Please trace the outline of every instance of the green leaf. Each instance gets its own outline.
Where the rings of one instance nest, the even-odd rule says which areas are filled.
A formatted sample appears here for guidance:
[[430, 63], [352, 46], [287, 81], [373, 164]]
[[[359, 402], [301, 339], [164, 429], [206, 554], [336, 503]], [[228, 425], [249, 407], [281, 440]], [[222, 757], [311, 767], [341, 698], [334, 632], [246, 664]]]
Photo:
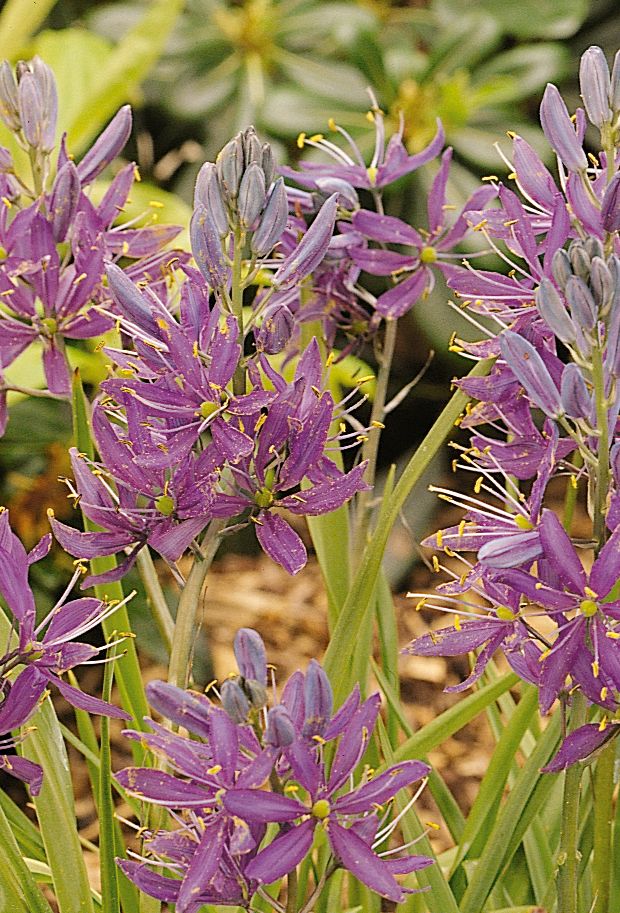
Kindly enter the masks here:
[[35, 882], [24, 860], [22, 851], [18, 845], [2, 807], [0, 807], [0, 846], [2, 850], [2, 863], [0, 867], [0, 908], [7, 913], [51, 913], [51, 907], [44, 899]]
[[554, 785], [555, 775], [539, 773], [541, 769], [553, 755], [560, 737], [561, 717], [557, 712], [551, 719], [534, 750], [521, 770], [507, 799], [501, 809], [460, 905], [462, 913], [479, 913], [504, 868], [510, 861], [534, 817], [544, 805], [545, 798]]
[[[530, 38], [539, 40], [543, 38], [554, 39], [567, 38], [576, 33], [588, 14], [589, 6], [588, 0], [564, 0], [560, 3], [555, 0], [523, 0], [519, 3], [508, 4], [501, 0], [476, 0], [476, 10], [495, 21], [504, 33], [523, 39]], [[464, 16], [471, 10], [472, 6], [469, 0], [440, 0], [433, 5], [447, 20]]]
[[146, 76], [161, 54], [183, 6], [183, 0], [152, 0], [141, 20], [126, 33], [107, 58], [105, 70], [100, 73], [97, 85], [69, 127], [69, 147], [74, 150], [83, 150], [96, 135], [103, 125], [130, 96]]
[[[103, 913], [121, 913], [117, 872], [115, 857], [116, 853], [114, 824], [115, 820], [112, 792], [110, 736], [110, 722], [108, 717], [102, 715], [101, 720], [98, 812], [100, 825], [99, 832], [99, 850], [102, 902]], [[102, 693], [103, 700], [110, 701], [112, 688], [114, 647], [109, 647], [109, 663], [105, 666]]]
[[468, 816], [461, 839], [459, 849], [453, 865], [453, 872], [469, 854], [472, 845], [481, 831], [495, 815], [495, 811], [501, 800], [510, 770], [511, 763], [528, 728], [532, 717], [537, 713], [538, 689], [532, 686], [525, 686], [524, 693], [512, 716], [506, 725], [493, 752], [491, 760], [481, 783], [473, 806]]
[[40, 833], [30, 820], [4, 790], [0, 790], [0, 809], [4, 814], [18, 843], [20, 849], [23, 855], [42, 861], [45, 861], [45, 852]]
[[93, 903], [81, 845], [79, 841], [68, 758], [58, 722], [49, 698], [44, 701], [33, 722], [37, 730], [31, 733], [22, 745], [22, 754], [43, 768], [43, 782], [40, 794], [33, 799], [53, 880], [54, 890], [60, 913], [93, 913]]
[[38, 0], [34, 2], [30, 0], [6, 0], [0, 15], [0, 57], [14, 61], [19, 57], [30, 37], [44, 20], [50, 10], [54, 7], [56, 0]]
[[394, 754], [396, 761], [423, 757], [466, 725], [508, 690], [516, 685], [520, 680], [516, 674], [508, 672], [496, 681], [482, 687], [442, 713], [429, 723], [416, 732], [400, 746], [396, 750]]
[[[386, 488], [375, 530], [370, 541], [364, 551], [359, 568], [341, 612], [325, 656], [324, 666], [332, 682], [337, 707], [345, 699], [353, 685], [354, 665], [352, 661], [359, 647], [358, 634], [374, 606], [372, 602], [380, 568], [389, 534], [398, 517], [403, 505], [435, 455], [452, 431], [469, 399], [465, 393], [457, 389], [407, 465], [392, 494]], [[494, 359], [487, 359], [476, 364], [468, 376], [483, 376], [488, 374]]]
[[[424, 828], [412, 808], [401, 820], [400, 824], [405, 843], [415, 840], [415, 854], [427, 855], [435, 859], [435, 864], [416, 873], [415, 877], [421, 888], [430, 888], [424, 899], [430, 913], [459, 913], [459, 909], [454, 896], [439, 863], [436, 858]], [[378, 730], [385, 759], [388, 765], [395, 763], [397, 759], [391, 748], [382, 720], [378, 718]], [[395, 807], [400, 813], [405, 809], [407, 800], [399, 792], [395, 799]], [[406, 913], [409, 902], [405, 902], [402, 913]], [[411, 879], [406, 879], [405, 884], [411, 883]]]

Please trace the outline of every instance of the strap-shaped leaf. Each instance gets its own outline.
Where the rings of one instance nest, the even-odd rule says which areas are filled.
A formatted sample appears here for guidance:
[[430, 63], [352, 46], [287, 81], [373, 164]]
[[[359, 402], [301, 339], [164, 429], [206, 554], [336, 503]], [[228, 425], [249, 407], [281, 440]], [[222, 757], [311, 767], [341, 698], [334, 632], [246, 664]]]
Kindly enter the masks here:
[[0, 909], [16, 913], [51, 913], [51, 908], [42, 895], [24, 860], [22, 852], [14, 836], [4, 811], [0, 808], [0, 846], [2, 854], [2, 863], [0, 867]]

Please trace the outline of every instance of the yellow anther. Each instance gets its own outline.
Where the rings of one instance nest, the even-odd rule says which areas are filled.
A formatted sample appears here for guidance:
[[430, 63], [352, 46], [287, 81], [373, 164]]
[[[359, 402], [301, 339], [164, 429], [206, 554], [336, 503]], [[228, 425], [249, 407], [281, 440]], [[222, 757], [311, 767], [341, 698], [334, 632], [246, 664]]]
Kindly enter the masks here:
[[483, 476], [479, 476], [476, 480], [475, 484], [474, 485], [474, 491], [476, 494], [480, 494], [480, 493], [484, 479], [484, 477]]
[[454, 617], [454, 627], [457, 631], [461, 631], [462, 625], [461, 627], [461, 622], [460, 617], [457, 613]]
[[222, 771], [222, 766], [218, 764], [217, 764], [212, 767], [207, 769], [207, 773], [210, 775], [215, 775]]
[[304, 132], [302, 132], [298, 135], [296, 143], [298, 148], [301, 149], [304, 147], [306, 139], [307, 134]]
[[311, 136], [310, 137], [310, 141], [312, 142], [316, 142], [316, 143], [320, 142], [324, 139], [324, 135], [320, 133], [318, 133]]

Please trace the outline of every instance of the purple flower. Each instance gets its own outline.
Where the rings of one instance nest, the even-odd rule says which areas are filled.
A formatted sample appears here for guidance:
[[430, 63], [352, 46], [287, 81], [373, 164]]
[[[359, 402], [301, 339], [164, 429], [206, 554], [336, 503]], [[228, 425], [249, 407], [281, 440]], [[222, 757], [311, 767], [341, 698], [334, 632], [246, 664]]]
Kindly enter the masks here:
[[[9, 525], [8, 511], [3, 510], [0, 514], [0, 591], [13, 617], [18, 633], [16, 646], [9, 645], [6, 652], [0, 659], [0, 734], [7, 734], [25, 724], [34, 713], [47, 688], [54, 685], [70, 704], [88, 712], [129, 719], [125, 712], [68, 684], [61, 675], [81, 664], [90, 663], [104, 649], [81, 643], [77, 639], [119, 608], [90, 597], [67, 601], [68, 594], [81, 573], [79, 567], [61, 599], [37, 626], [34, 596], [28, 582], [29, 566], [47, 555], [52, 537], [46, 535], [29, 555]], [[3, 754], [0, 758], [0, 767], [29, 783], [34, 794], [41, 787], [40, 767], [26, 760]], [[0, 749], [5, 750], [15, 744], [15, 739], [2, 739]], [[11, 673], [21, 666], [25, 667], [12, 679]]]
[[374, 849], [386, 836], [377, 826], [376, 809], [394, 797], [399, 790], [423, 778], [430, 769], [421, 761], [406, 761], [388, 768], [384, 773], [346, 793], [337, 795], [360, 760], [375, 722], [380, 698], [375, 694], [360, 706], [343, 732], [328, 776], [319, 757], [300, 745], [290, 754], [294, 779], [308, 794], [307, 803], [293, 797], [234, 787], [222, 799], [228, 811], [251, 824], [275, 822], [285, 826], [273, 842], [261, 850], [248, 865], [246, 874], [260, 883], [270, 883], [295, 868], [310, 851], [315, 830], [319, 825], [325, 830], [335, 861], [379, 894], [401, 903], [407, 894], [395, 880], [394, 874], [414, 871], [432, 863], [427, 857], [411, 857], [390, 861], [376, 854]]
[[433, 266], [444, 272], [444, 261], [449, 262], [454, 256], [453, 251], [470, 229], [464, 214], [469, 210], [482, 209], [497, 194], [496, 189], [489, 186], [480, 188], [470, 198], [452, 224], [447, 224], [446, 214], [449, 210], [446, 198], [446, 190], [453, 149], [447, 149], [442, 156], [442, 163], [429, 192], [427, 208], [429, 230], [423, 235], [403, 221], [394, 217], [359, 209], [352, 217], [353, 229], [367, 239], [385, 244], [407, 245], [416, 249], [413, 255], [401, 253], [382, 248], [353, 248], [350, 255], [361, 269], [372, 274], [397, 277], [402, 274], [406, 277], [376, 299], [376, 311], [385, 318], [396, 319], [408, 311], [424, 294], [428, 294], [434, 284]]
[[93, 432], [103, 464], [92, 464], [74, 448], [70, 451], [75, 480], [75, 497], [85, 515], [101, 528], [102, 532], [79, 532], [50, 516], [50, 522], [56, 538], [70, 554], [86, 559], [128, 550], [127, 557], [113, 570], [84, 579], [83, 587], [119, 579], [132, 567], [141, 548], [147, 543], [169, 562], [176, 562], [193, 540], [206, 526], [213, 497], [213, 475], [211, 466], [204, 472], [193, 454], [185, 456], [168, 469], [149, 465], [148, 457], [152, 443], [148, 436], [141, 442], [138, 437], [142, 432], [138, 418], [132, 430], [136, 431], [136, 441], [130, 442], [124, 432], [108, 420], [101, 405], [96, 405], [93, 414]]
[[442, 149], [445, 137], [441, 122], [437, 120], [437, 133], [429, 145], [422, 151], [414, 155], [408, 154], [403, 142], [404, 123], [401, 118], [400, 130], [391, 136], [386, 146], [385, 139], [384, 114], [373, 100], [373, 106], [369, 114], [375, 128], [375, 147], [371, 162], [366, 166], [360, 149], [345, 129], [330, 121], [330, 129], [340, 134], [349, 144], [351, 154], [336, 146], [321, 135], [309, 136], [301, 133], [297, 144], [302, 148], [306, 145], [321, 149], [334, 160], [334, 164], [322, 164], [314, 162], [301, 162], [299, 171], [284, 167], [279, 170], [286, 177], [291, 178], [304, 187], [321, 191], [321, 179], [336, 179], [348, 183], [351, 187], [370, 190], [378, 190], [416, 170], [436, 157]]
[[539, 564], [539, 576], [535, 577], [518, 569], [500, 571], [502, 581], [516, 592], [542, 607], [558, 626], [555, 638], [541, 656], [540, 693], [541, 712], [547, 712], [556, 698], [564, 689], [567, 676], [580, 686], [590, 701], [613, 709], [616, 705], [612, 695], [620, 689], [620, 654], [616, 642], [620, 635], [620, 602], [611, 595], [620, 574], [620, 528], [616, 529], [595, 560], [589, 574], [586, 573], [571, 541], [553, 511], [543, 510], [539, 527], [545, 562]]

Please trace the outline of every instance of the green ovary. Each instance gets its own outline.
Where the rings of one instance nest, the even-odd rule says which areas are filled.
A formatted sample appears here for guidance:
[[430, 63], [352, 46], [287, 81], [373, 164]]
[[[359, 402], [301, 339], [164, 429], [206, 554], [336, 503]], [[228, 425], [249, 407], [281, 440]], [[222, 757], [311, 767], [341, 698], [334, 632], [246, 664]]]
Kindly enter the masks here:
[[316, 818], [320, 820], [323, 820], [329, 816], [330, 812], [330, 805], [328, 801], [324, 799], [321, 799], [316, 801], [313, 805], [311, 810], [311, 814]]
[[580, 610], [583, 615], [587, 617], [592, 617], [597, 613], [598, 609], [598, 604], [594, 601], [590, 599], [586, 599], [581, 601], [580, 606]]
[[160, 495], [154, 502], [156, 510], [165, 516], [171, 516], [174, 511], [174, 500], [168, 495]]

